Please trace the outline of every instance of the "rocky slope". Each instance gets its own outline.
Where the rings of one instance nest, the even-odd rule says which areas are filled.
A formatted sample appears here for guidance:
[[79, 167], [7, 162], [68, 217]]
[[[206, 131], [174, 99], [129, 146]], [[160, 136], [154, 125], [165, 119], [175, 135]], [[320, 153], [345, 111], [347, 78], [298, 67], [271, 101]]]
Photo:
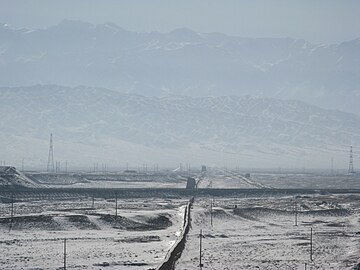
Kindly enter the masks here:
[[23, 156], [46, 163], [49, 134], [54, 133], [55, 151], [59, 159], [73, 159], [83, 163], [88, 163], [101, 158], [121, 162], [137, 160], [138, 164], [145, 162], [185, 162], [184, 160], [222, 164], [229, 162], [233, 164], [256, 162], [261, 157], [268, 161], [263, 165], [273, 162], [280, 165], [283, 161], [292, 160], [292, 166], [305, 166], [318, 164], [328, 164], [331, 156], [338, 156], [347, 161], [348, 146], [360, 144], [360, 117], [355, 115], [338, 111], [326, 110], [299, 101], [233, 96], [209, 97], [200, 97], [170, 96], [159, 98], [127, 94], [100, 88], [89, 88], [83, 87], [71, 88], [52, 85], [32, 86], [34, 87], [0, 88], [0, 136], [3, 140], [2, 152], [20, 160]]

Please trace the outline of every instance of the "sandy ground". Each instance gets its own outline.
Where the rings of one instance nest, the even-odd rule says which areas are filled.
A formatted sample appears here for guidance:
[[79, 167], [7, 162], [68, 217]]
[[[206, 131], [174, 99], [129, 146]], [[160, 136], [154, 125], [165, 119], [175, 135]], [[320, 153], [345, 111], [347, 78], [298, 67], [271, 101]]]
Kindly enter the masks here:
[[[196, 199], [192, 214], [192, 227], [187, 239], [185, 250], [177, 264], [175, 269], [199, 269], [199, 234], [201, 228], [203, 233], [202, 269], [305, 269], [305, 264], [307, 269], [353, 269], [356, 264], [360, 262], [360, 214], [358, 210], [360, 205], [360, 197], [356, 195], [322, 196], [299, 196], [296, 200], [298, 212], [298, 226], [295, 226], [295, 217], [293, 213], [294, 198], [290, 197], [227, 199], [215, 199], [213, 210], [213, 226], [211, 226], [210, 213], [211, 198]], [[313, 261], [310, 260], [310, 231], [313, 227]]]

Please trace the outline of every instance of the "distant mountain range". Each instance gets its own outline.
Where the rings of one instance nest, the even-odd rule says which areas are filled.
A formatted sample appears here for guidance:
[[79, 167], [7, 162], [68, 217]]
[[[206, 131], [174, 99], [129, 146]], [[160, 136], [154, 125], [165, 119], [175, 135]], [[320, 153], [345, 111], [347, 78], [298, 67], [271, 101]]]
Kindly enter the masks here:
[[[348, 150], [350, 145], [360, 145], [360, 117], [353, 114], [324, 109], [298, 101], [262, 98], [230, 96], [208, 97], [187, 97], [183, 96], [151, 97], [122, 93], [101, 88], [79, 87], [73, 88], [54, 85], [38, 85], [30, 87], [0, 88], [0, 133], [1, 147], [0, 160], [7, 158], [18, 164], [25, 158], [25, 163], [31, 165], [46, 164], [50, 133], [54, 133], [54, 145], [55, 159], [83, 166], [91, 165], [95, 162], [106, 162], [112, 166], [123, 165], [127, 162], [135, 165], [159, 163], [171, 165], [188, 162], [194, 164], [223, 165], [249, 167], [329, 167], [330, 158], [334, 156], [336, 166], [346, 166], [348, 159]], [[357, 154], [355, 148], [355, 161]]]
[[246, 95], [286, 99], [299, 99], [321, 107], [337, 109], [360, 114], [360, 39], [330, 45], [312, 44], [304, 40], [297, 40], [289, 38], [251, 38], [235, 37], [217, 33], [197, 33], [189, 29], [177, 29], [168, 33], [139, 33], [127, 31], [111, 23], [95, 25], [77, 21], [66, 20], [55, 26], [45, 29], [13, 29], [4, 24], [0, 25], [0, 86], [19, 86], [39, 84], [54, 84], [72, 86], [84, 85], [94, 87], [104, 87], [122, 92], [149, 96], [185, 95], [197, 97], [204, 96], [241, 96]]

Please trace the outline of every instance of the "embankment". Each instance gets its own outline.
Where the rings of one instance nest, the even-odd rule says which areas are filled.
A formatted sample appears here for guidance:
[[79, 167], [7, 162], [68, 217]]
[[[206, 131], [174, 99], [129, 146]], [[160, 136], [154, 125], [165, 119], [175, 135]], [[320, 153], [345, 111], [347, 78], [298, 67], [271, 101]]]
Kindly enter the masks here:
[[186, 237], [190, 229], [190, 217], [191, 207], [194, 200], [194, 198], [192, 198], [188, 203], [185, 210], [183, 226], [182, 232], [176, 242], [168, 252], [164, 260], [161, 265], [156, 269], [158, 270], [173, 270], [176, 262], [180, 257], [185, 247]]

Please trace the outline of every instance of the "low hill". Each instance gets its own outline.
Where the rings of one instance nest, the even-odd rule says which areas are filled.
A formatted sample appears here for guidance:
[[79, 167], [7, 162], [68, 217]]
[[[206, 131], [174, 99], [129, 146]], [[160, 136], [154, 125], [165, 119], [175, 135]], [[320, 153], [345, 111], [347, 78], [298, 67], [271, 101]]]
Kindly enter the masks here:
[[107, 162], [109, 166], [124, 166], [127, 162], [141, 166], [146, 163], [150, 166], [155, 163], [174, 165], [189, 163], [215, 165], [232, 165], [264, 167], [269, 166], [291, 166], [297, 168], [323, 166], [328, 168], [333, 156], [338, 167], [337, 160], [342, 160], [341, 166], [347, 166], [349, 145], [360, 145], [360, 117], [353, 114], [323, 109], [299, 101], [268, 98], [257, 98], [245, 96], [199, 97], [171, 96], [159, 98], [120, 93], [106, 89], [81, 87], [72, 88], [53, 85], [40, 85], [31, 87], [0, 88], [0, 137], [2, 141], [1, 152], [15, 162], [25, 158], [27, 163], [42, 164], [46, 167], [50, 132], [54, 134], [54, 151], [56, 160], [71, 162], [88, 167], [93, 166], [94, 162]]

